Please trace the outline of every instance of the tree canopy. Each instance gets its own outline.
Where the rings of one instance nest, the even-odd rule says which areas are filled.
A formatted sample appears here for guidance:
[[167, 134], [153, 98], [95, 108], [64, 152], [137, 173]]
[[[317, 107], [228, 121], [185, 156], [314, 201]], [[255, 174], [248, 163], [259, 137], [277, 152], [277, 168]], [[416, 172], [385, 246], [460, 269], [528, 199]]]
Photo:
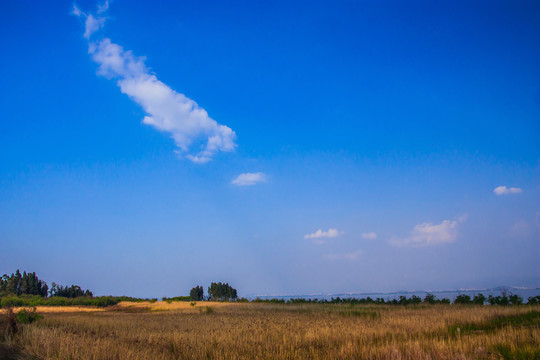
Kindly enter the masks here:
[[27, 274], [25, 270], [22, 275], [18, 269], [17, 271], [9, 276], [5, 273], [0, 280], [0, 295], [6, 295], [10, 294], [19, 296], [20, 295], [37, 295], [46, 297], [48, 292], [48, 285], [37, 277], [35, 272]]
[[197, 286], [193, 288], [192, 288], [190, 292], [190, 300], [195, 301], [199, 301], [203, 300], [204, 296], [204, 291], [202, 286]]
[[215, 283], [213, 281], [208, 289], [208, 293], [210, 300], [221, 300], [219, 301], [228, 300], [235, 300], [237, 297], [237, 290], [233, 288], [227, 283], [220, 283], [222, 282]]
[[93, 296], [92, 292], [88, 290], [82, 290], [80, 286], [76, 285], [69, 286], [71, 287], [59, 285], [53, 282], [50, 292], [50, 296], [56, 296], [60, 297], [73, 298], [80, 297], [84, 296], [91, 297]]

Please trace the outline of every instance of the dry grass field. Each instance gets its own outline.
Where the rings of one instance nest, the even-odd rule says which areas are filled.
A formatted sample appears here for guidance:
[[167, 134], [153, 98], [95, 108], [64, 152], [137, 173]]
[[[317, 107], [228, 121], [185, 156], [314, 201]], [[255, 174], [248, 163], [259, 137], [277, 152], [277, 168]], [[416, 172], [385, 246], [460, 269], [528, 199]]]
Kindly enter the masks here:
[[21, 348], [25, 354], [43, 359], [414, 359], [540, 359], [540, 306], [505, 307], [489, 306], [438, 306], [332, 305], [310, 304], [299, 305], [220, 303], [198, 303], [193, 306], [186, 302], [123, 303], [99, 312], [44, 312], [44, 318], [32, 324], [24, 325], [10, 344]]

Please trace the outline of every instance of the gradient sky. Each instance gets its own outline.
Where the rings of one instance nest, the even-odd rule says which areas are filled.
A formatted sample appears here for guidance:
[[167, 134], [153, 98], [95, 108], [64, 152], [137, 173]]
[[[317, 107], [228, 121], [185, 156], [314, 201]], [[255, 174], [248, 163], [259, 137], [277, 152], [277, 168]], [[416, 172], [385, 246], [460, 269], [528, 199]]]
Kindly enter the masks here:
[[229, 282], [242, 295], [482, 288], [503, 285], [540, 287], [540, 1], [155, 1], [151, 2], [116, 0], [111, 3], [7, 0], [0, 2], [0, 151], [0, 274], [34, 270], [44, 281], [80, 285], [97, 293], [151, 297], [186, 295], [194, 285], [208, 286], [211, 281]]

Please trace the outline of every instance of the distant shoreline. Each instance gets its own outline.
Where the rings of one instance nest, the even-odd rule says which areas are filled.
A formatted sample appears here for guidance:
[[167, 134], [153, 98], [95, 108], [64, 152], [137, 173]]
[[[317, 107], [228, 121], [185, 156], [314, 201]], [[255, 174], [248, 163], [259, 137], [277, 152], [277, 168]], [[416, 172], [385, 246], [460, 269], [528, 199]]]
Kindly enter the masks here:
[[499, 286], [499, 287], [484, 289], [470, 289], [448, 290], [441, 290], [435, 291], [425, 290], [407, 291], [385, 292], [341, 293], [319, 294], [289, 295], [250, 295], [245, 297], [251, 300], [256, 298], [263, 299], [329, 299], [338, 297], [343, 298], [381, 298], [390, 300], [399, 298], [401, 296], [418, 296], [423, 297], [427, 294], [434, 294], [438, 299], [447, 298], [453, 301], [459, 294], [470, 294], [499, 295], [505, 292], [508, 294], [516, 294], [522, 297], [526, 300], [529, 296], [536, 296], [540, 295], [540, 288], [524, 288]]

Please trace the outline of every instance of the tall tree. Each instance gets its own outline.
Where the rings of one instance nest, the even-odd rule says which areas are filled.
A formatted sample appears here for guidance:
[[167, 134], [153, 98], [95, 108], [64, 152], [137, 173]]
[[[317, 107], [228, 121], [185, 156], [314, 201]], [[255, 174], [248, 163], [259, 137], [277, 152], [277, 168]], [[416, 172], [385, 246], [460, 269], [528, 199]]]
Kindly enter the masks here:
[[25, 270], [22, 275], [18, 269], [17, 271], [9, 276], [5, 273], [0, 280], [0, 294], [25, 295], [34, 295], [47, 296], [48, 288], [47, 284], [36, 276], [35, 272], [28, 274]]
[[192, 288], [190, 292], [190, 299], [193, 301], [199, 301], [203, 300], [204, 296], [204, 291], [202, 286], [197, 286], [193, 288]]

